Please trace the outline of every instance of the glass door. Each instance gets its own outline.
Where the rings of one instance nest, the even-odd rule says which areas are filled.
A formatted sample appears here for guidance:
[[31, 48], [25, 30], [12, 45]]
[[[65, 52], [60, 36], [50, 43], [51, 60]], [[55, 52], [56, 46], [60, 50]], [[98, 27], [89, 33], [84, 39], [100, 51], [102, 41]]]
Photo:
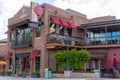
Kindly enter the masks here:
[[17, 54], [15, 60], [16, 58], [15, 63], [15, 74], [17, 74], [18, 76], [27, 77], [25, 76], [30, 76], [30, 64], [29, 55], [31, 54], [27, 54], [25, 53], [23, 54]]
[[22, 68], [21, 59], [17, 59], [19, 60], [16, 60], [16, 73], [18, 76], [22, 76]]

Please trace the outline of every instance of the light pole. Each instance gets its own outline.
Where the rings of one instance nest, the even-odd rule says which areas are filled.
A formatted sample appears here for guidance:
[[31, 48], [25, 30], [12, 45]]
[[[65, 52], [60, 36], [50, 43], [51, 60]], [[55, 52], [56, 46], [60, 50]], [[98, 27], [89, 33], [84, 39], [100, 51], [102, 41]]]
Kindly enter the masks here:
[[65, 44], [66, 41], [67, 46], [66, 57], [67, 68], [65, 69], [68, 71], [70, 71], [70, 57], [69, 52], [69, 48], [68, 44], [69, 45], [71, 40], [70, 36], [66, 37], [62, 42], [62, 46], [66, 45]]

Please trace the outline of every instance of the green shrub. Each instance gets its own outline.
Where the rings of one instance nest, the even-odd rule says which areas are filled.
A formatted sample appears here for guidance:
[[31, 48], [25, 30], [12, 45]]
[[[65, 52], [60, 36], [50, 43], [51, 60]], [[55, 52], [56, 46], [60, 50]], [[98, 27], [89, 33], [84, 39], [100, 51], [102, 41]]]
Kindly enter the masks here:
[[34, 72], [31, 74], [36, 75], [40, 75], [40, 73], [38, 72]]

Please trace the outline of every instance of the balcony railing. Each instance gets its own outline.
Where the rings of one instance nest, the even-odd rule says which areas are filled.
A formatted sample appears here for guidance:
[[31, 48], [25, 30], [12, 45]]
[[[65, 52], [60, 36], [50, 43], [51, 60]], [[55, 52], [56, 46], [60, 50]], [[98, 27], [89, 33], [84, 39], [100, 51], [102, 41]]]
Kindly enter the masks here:
[[120, 44], [120, 39], [119, 38], [120, 36], [116, 36], [114, 37], [100, 37], [88, 38], [85, 40], [85, 44], [89, 46], [90, 45], [107, 45], [116, 44]]
[[67, 44], [76, 46], [80, 46], [83, 45], [82, 40], [82, 38], [78, 37], [70, 36], [66, 35], [54, 34], [48, 34], [47, 37], [47, 44], [56, 43], [64, 45]]
[[18, 48], [23, 47], [32, 46], [32, 38], [27, 38], [26, 40], [22, 40], [21, 38], [21, 40], [19, 39], [15, 41], [11, 41], [11, 48]]

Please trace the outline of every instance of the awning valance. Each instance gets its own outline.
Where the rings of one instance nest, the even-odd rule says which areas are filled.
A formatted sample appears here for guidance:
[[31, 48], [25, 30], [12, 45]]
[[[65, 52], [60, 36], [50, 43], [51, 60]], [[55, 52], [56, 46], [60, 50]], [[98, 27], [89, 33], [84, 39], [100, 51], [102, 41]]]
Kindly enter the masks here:
[[67, 23], [68, 22], [62, 19], [60, 19], [60, 23], [61, 22], [63, 26], [67, 27], [71, 26]]
[[9, 27], [5, 33], [6, 34], [10, 33], [11, 31], [11, 29]]
[[13, 53], [9, 52], [8, 52], [4, 58], [2, 59], [6, 61], [7, 60], [8, 60]]
[[77, 29], [76, 25], [72, 22], [70, 21], [68, 21], [68, 23], [70, 26], [71, 27], [74, 29]]
[[50, 17], [55, 24], [61, 25], [61, 23], [58, 18], [54, 17], [55, 16], [50, 16]]
[[90, 55], [92, 59], [104, 59], [106, 55], [106, 52], [91, 52]]
[[35, 58], [40, 52], [40, 50], [34, 50], [30, 56], [29, 59], [31, 59], [31, 60]]

